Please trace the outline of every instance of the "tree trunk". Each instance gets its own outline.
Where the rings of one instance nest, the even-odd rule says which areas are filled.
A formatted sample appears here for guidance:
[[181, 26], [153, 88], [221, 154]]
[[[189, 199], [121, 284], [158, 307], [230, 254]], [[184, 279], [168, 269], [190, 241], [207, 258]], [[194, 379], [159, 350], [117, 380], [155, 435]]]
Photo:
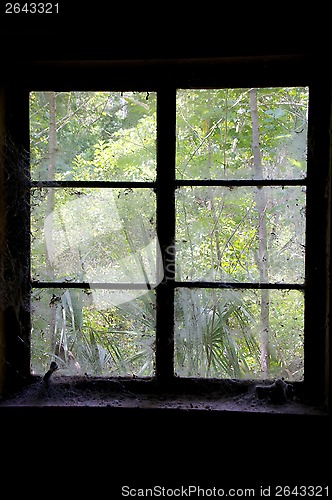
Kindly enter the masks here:
[[[47, 180], [55, 180], [57, 145], [56, 118], [56, 96], [54, 92], [48, 92], [47, 95], [49, 106], [49, 160], [47, 172]], [[45, 226], [46, 259], [46, 268], [49, 280], [54, 278], [54, 271], [52, 263], [53, 233], [53, 222], [54, 200], [54, 189], [49, 189], [47, 190], [45, 221], [47, 217], [47, 226]], [[56, 326], [56, 307], [53, 312], [50, 326], [51, 344], [53, 352], [56, 352], [56, 340], [55, 336]], [[61, 345], [57, 347], [61, 350]]]
[[[267, 237], [267, 229], [266, 210], [267, 202], [264, 187], [261, 186], [256, 188], [255, 195], [255, 200], [258, 212], [258, 238], [259, 246], [257, 255], [260, 283], [268, 283], [268, 260]], [[270, 369], [269, 346], [270, 329], [269, 322], [269, 290], [264, 288], [261, 292], [260, 317], [261, 345], [261, 365], [264, 376], [268, 376]], [[253, 157], [253, 179], [263, 179], [263, 171], [261, 159], [258, 112], [257, 103], [257, 89], [250, 89], [250, 106], [252, 122], [252, 137]]]
[[[56, 163], [57, 143], [56, 120], [56, 96], [54, 92], [48, 92], [47, 94], [49, 106], [49, 162], [47, 172], [47, 180], [54, 180], [55, 178]], [[45, 219], [48, 217], [48, 223], [47, 227], [48, 233], [46, 240], [48, 244], [46, 246], [46, 265], [48, 273], [52, 273], [51, 251], [52, 249], [52, 222], [54, 207], [54, 189], [49, 189], [47, 193], [47, 201]]]

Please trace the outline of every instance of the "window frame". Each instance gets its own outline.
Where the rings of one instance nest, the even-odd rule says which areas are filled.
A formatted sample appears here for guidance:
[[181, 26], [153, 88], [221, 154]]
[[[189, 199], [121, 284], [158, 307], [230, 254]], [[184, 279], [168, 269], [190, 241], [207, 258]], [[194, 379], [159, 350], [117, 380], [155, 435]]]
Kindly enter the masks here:
[[[175, 180], [176, 114], [176, 89], [300, 86], [309, 86], [309, 108], [308, 135], [306, 246], [305, 275], [304, 381], [299, 384], [301, 391], [309, 401], [326, 401], [328, 396], [328, 362], [330, 259], [331, 226], [330, 222], [331, 192], [330, 137], [329, 133], [331, 102], [330, 78], [327, 68], [307, 56], [229, 58], [169, 61], [61, 62], [36, 62], [23, 64], [24, 81], [18, 77], [22, 70], [22, 66], [13, 68], [6, 81], [5, 94], [5, 125], [8, 136], [21, 154], [14, 158], [8, 152], [6, 161], [8, 172], [14, 164], [25, 169], [25, 177], [19, 177], [19, 168], [16, 176], [7, 176], [6, 192], [16, 191], [28, 206], [30, 197], [29, 162], [25, 152], [29, 150], [29, 91], [95, 91], [152, 91], [157, 93], [157, 176], [155, 184], [157, 208], [157, 232], [164, 265], [165, 278], [156, 288], [157, 299], [156, 338], [155, 378], [150, 383], [163, 390], [172, 390], [179, 386], [189, 391], [199, 382], [205, 387], [207, 383], [220, 384], [223, 380], [197, 379], [183, 379], [174, 376], [173, 358], [174, 344], [174, 330], [173, 311], [175, 282], [174, 271], [175, 257], [166, 252], [168, 248], [175, 245], [175, 186], [180, 182]], [[6, 377], [8, 387], [12, 388], [30, 382], [30, 313], [26, 307], [19, 305], [19, 314], [9, 312], [5, 320], [5, 338], [9, 339], [6, 356], [9, 367]], [[30, 297], [29, 238], [28, 239], [30, 215], [24, 207], [12, 207], [8, 202], [7, 239], [10, 250], [22, 270], [19, 295]], [[22, 226], [22, 231], [16, 231], [18, 224]]]

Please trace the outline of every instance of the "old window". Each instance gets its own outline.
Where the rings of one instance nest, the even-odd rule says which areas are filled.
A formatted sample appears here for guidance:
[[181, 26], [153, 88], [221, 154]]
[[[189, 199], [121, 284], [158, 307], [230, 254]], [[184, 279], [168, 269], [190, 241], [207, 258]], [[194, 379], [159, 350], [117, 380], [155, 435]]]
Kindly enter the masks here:
[[40, 377], [55, 360], [59, 374], [144, 379], [168, 389], [182, 382], [189, 391], [191, 383], [228, 380], [268, 380], [282, 378], [302, 385], [324, 397], [327, 296], [326, 292], [328, 196], [326, 189], [328, 177], [328, 113], [324, 112], [323, 98], [328, 93], [301, 66], [286, 79], [279, 66], [257, 67], [251, 75], [243, 74], [240, 62], [222, 71], [228, 64], [223, 61], [209, 64], [161, 65], [140, 70], [118, 67], [87, 74], [64, 67], [55, 71], [51, 66], [38, 82], [32, 81], [21, 91], [20, 100], [29, 111], [19, 123], [30, 149], [29, 176], [30, 269], [25, 283], [30, 297], [28, 329], [25, 334], [29, 348], [29, 372]]

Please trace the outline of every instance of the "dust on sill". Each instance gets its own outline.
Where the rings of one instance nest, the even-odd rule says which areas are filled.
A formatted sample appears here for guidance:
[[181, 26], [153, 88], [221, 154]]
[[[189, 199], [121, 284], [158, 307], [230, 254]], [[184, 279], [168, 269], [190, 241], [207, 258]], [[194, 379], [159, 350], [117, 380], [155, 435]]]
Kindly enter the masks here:
[[47, 383], [42, 379], [38, 379], [10, 397], [0, 400], [0, 407], [98, 407], [121, 408], [150, 409], [174, 409], [186, 411], [201, 411], [238, 412], [288, 414], [321, 415], [327, 415], [325, 408], [302, 403], [296, 396], [281, 402], [273, 402], [257, 389], [257, 385], [265, 392], [264, 384], [251, 382], [245, 383], [241, 382], [237, 391], [216, 390], [204, 392], [192, 393], [180, 391], [164, 392], [159, 390], [146, 392], [141, 390], [132, 391], [116, 380], [74, 378], [57, 376], [53, 378], [51, 382]]

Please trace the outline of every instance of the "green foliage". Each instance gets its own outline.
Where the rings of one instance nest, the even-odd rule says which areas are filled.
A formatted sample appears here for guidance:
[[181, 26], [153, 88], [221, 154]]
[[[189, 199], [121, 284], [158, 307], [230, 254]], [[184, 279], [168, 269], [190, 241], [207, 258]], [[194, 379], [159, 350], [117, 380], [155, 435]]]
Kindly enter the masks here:
[[[110, 92], [61, 92], [56, 95], [57, 148], [55, 180], [153, 180], [155, 176], [156, 103], [156, 96], [152, 93], [126, 92], [128, 93]], [[49, 159], [49, 112], [46, 92], [31, 93], [30, 101], [31, 135], [31, 172], [33, 180], [47, 179], [47, 170]]]
[[193, 291], [184, 290], [178, 291], [176, 312], [177, 326], [175, 357], [176, 373], [180, 375], [197, 377], [240, 378], [259, 372], [259, 346], [253, 331], [256, 326], [256, 322], [250, 311], [250, 307], [243, 298], [241, 292], [208, 290], [197, 290]]

